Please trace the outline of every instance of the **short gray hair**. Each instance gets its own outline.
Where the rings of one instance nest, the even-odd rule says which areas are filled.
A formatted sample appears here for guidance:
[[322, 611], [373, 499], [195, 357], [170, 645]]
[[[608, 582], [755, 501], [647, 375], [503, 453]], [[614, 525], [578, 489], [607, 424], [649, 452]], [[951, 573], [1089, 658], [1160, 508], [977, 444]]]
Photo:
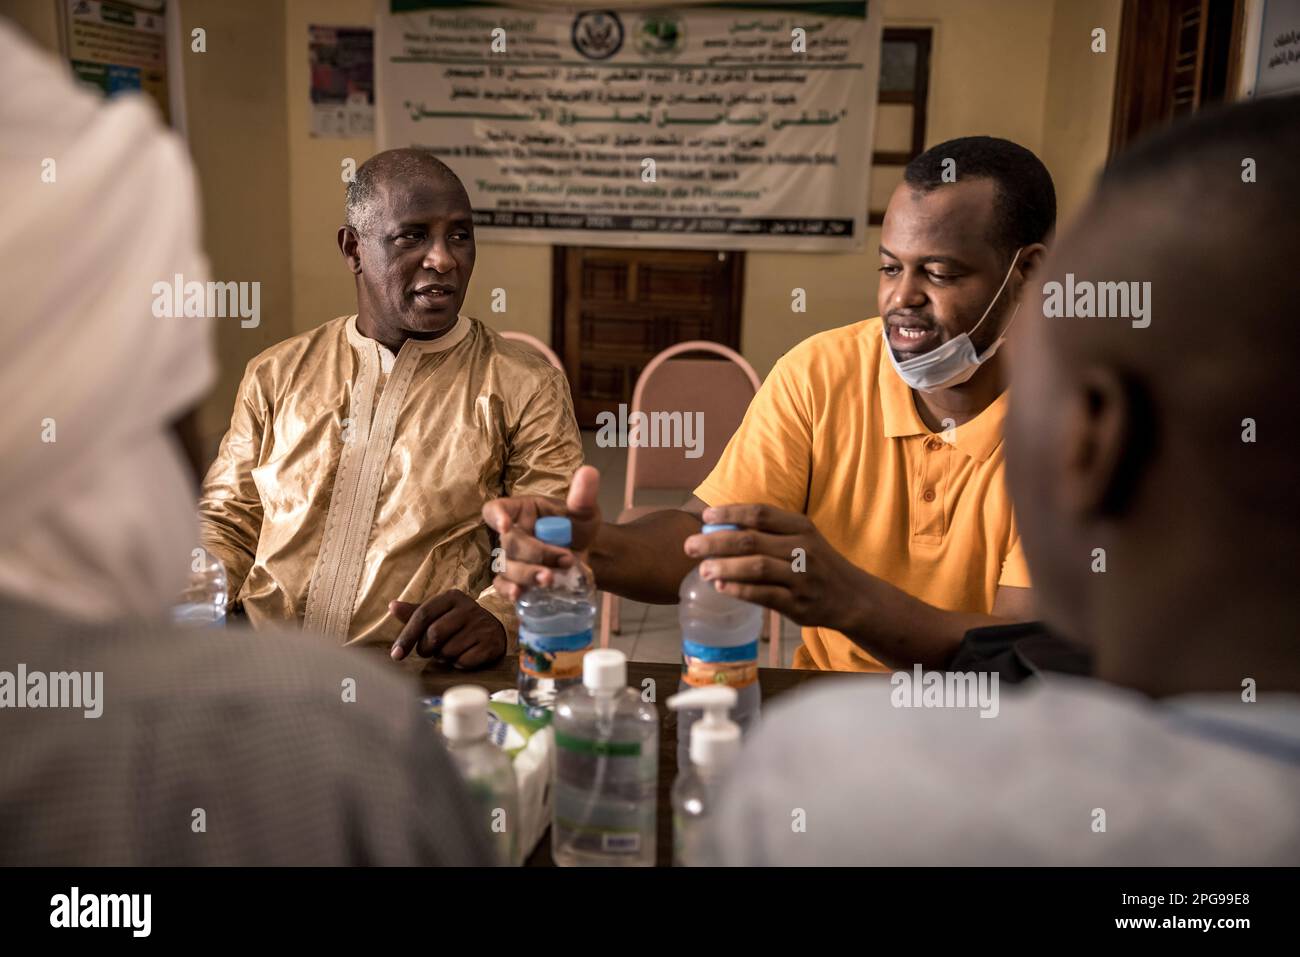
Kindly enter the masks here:
[[463, 183], [455, 173], [429, 149], [414, 147], [388, 150], [375, 155], [363, 163], [347, 186], [345, 206], [345, 223], [361, 235], [373, 232], [378, 214], [376, 206], [380, 184], [389, 178], [400, 178], [426, 175], [445, 183], [451, 183], [469, 198]]

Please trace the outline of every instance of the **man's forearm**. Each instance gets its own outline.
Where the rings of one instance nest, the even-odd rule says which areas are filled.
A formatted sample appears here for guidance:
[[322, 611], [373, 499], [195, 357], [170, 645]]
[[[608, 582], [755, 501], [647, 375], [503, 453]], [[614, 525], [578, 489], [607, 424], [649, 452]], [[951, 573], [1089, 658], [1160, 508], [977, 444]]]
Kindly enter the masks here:
[[597, 588], [637, 601], [656, 604], [676, 603], [681, 581], [695, 565], [695, 561], [683, 553], [685, 539], [701, 530], [701, 520], [691, 513], [676, 509], [665, 509], [624, 525], [603, 522], [588, 552]]
[[857, 604], [853, 619], [844, 633], [866, 651], [891, 668], [908, 669], [919, 663], [928, 669], [943, 669], [947, 667], [967, 631], [971, 629], [1010, 623], [1007, 619], [985, 614], [948, 611], [934, 607], [883, 581], [876, 579], [869, 600]]

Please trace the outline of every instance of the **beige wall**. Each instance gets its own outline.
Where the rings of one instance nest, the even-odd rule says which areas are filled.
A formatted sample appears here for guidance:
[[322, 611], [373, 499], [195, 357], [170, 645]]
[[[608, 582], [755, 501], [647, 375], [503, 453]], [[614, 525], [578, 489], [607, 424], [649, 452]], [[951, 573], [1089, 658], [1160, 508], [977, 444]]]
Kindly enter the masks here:
[[292, 308], [292, 324], [295, 331], [304, 331], [340, 315], [354, 312], [355, 296], [352, 277], [338, 251], [335, 234], [343, 219], [345, 187], [342, 177], [342, 161], [349, 157], [359, 165], [375, 151], [373, 138], [345, 139], [311, 138], [311, 115], [309, 99], [308, 25], [337, 26], [372, 26], [375, 6], [372, 0], [288, 0], [285, 21], [283, 59], [287, 65], [285, 93], [287, 98], [291, 256], [291, 274], [295, 292]]
[[290, 320], [294, 289], [290, 274], [290, 208], [288, 200], [289, 156], [287, 139], [284, 44], [284, 0], [260, 0], [255, 4], [225, 0], [183, 0], [183, 35], [187, 38], [196, 26], [206, 30], [206, 52], [198, 53], [185, 48], [183, 65], [190, 150], [199, 172], [205, 243], [214, 278], [224, 281], [260, 281], [260, 325], [245, 329], [237, 319], [217, 320], [217, 346], [222, 376], [201, 411], [201, 430], [212, 447], [228, 427], [233, 397], [248, 358], [294, 333]]
[[0, 0], [0, 13], [17, 25], [43, 47], [57, 52], [59, 48], [59, 25], [57, 5], [53, 0]]
[[[930, 145], [961, 135], [986, 134], [1007, 137], [1039, 153], [1056, 178], [1063, 218], [1074, 210], [1106, 155], [1121, 0], [883, 0], [885, 26], [926, 26], [934, 30], [926, 143]], [[342, 214], [341, 160], [348, 155], [360, 161], [374, 152], [373, 140], [319, 140], [309, 137], [307, 25], [363, 25], [373, 22], [373, 0], [288, 0], [286, 39], [294, 289], [293, 328], [303, 330], [349, 310], [354, 300], [351, 279], [339, 259], [334, 237]], [[870, 229], [864, 252], [852, 254], [751, 253], [747, 255], [741, 334], [741, 350], [763, 376], [780, 355], [808, 335], [875, 315], [879, 229]], [[549, 342], [551, 325], [551, 246], [481, 242], [466, 311], [498, 327], [527, 331]], [[1096, 25], [1108, 29], [1108, 51], [1104, 56], [1090, 53], [1090, 31]], [[494, 315], [487, 304], [495, 287], [506, 289], [507, 312]], [[790, 312], [791, 290], [799, 286], [808, 292], [807, 313]]]
[[[1116, 73], [1117, 53], [1123, 0], [1083, 0], [1076, 2], [1058, 0], [1052, 29], [1050, 69], [1044, 121], [1042, 158], [1053, 174], [1058, 195], [1059, 221], [1063, 226], [1079, 210], [1107, 156]], [[1106, 54], [1093, 53], [1091, 33], [1096, 28], [1105, 29]]]
[[[185, 30], [201, 24], [209, 31], [207, 54], [188, 54], [184, 65], [192, 151], [202, 177], [206, 243], [219, 279], [262, 281], [262, 325], [250, 331], [230, 322], [221, 328], [222, 383], [205, 408], [204, 427], [211, 439], [224, 427], [236, 383], [248, 358], [275, 341], [354, 309], [353, 281], [339, 257], [335, 237], [343, 205], [342, 161], [350, 156], [359, 163], [374, 152], [373, 139], [313, 139], [309, 134], [307, 26], [372, 24], [375, 0], [184, 0]], [[934, 30], [926, 144], [973, 133], [1008, 137], [1039, 153], [1056, 179], [1063, 220], [1076, 210], [1106, 153], [1122, 0], [883, 0], [885, 26], [927, 26]], [[750, 253], [747, 257], [741, 335], [741, 350], [764, 376], [779, 356], [808, 335], [875, 315], [879, 229], [870, 229], [864, 251], [853, 254]], [[498, 327], [527, 331], [549, 342], [551, 319], [551, 246], [481, 243], [466, 311]], [[43, 44], [58, 45], [54, 0], [0, 0]], [[1090, 53], [1090, 32], [1096, 25], [1108, 29], [1108, 53]], [[487, 304], [495, 287], [507, 290], [507, 312], [494, 315]], [[807, 313], [790, 312], [791, 290], [799, 286], [808, 292]], [[888, 194], [883, 179], [872, 192]]]
[[[310, 137], [308, 27], [313, 24], [327, 26], [373, 25], [374, 0], [288, 0], [285, 36], [288, 94], [292, 274], [294, 283], [293, 328], [300, 332], [355, 309], [354, 283], [338, 252], [335, 234], [343, 219], [344, 185], [341, 176], [343, 159], [351, 157], [358, 165], [375, 152], [374, 138], [324, 139]], [[549, 343], [551, 303], [551, 247], [480, 242], [465, 311], [499, 328], [530, 332]], [[506, 312], [492, 313], [489, 304], [493, 287], [506, 289]]]
[[[924, 26], [933, 29], [926, 147], [963, 135], [990, 135], [1008, 138], [1038, 153], [1055, 177], [1062, 217], [1073, 212], [1087, 186], [1104, 161], [1108, 137], [1120, 0], [884, 0], [885, 27]], [[756, 253], [747, 255], [741, 350], [763, 376], [784, 352], [809, 335], [876, 315], [879, 228], [871, 228], [864, 252], [844, 255]], [[1103, 56], [1088, 52], [1092, 26], [1108, 28], [1108, 53]], [[808, 290], [808, 312], [799, 315], [790, 311], [791, 289], [797, 286]]]

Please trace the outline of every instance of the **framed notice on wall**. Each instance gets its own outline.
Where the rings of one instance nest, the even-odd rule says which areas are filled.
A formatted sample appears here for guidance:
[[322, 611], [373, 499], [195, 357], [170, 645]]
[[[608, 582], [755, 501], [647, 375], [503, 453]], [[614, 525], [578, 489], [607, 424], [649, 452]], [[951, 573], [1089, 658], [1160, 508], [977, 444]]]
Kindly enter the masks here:
[[61, 0], [64, 51], [78, 81], [97, 87], [109, 96], [126, 91], [141, 91], [154, 98], [163, 116], [170, 122], [171, 114], [168, 90], [166, 0]]
[[872, 139], [880, 68], [881, 16], [879, 0], [838, 0], [815, 3], [702, 3], [641, 9], [541, 8], [446, 0], [385, 0], [377, 19], [375, 47], [377, 141], [379, 148], [417, 146], [432, 149], [458, 173], [469, 191], [476, 227], [484, 239], [552, 244], [846, 252], [864, 247]]
[[368, 27], [338, 27], [309, 25], [310, 100], [312, 108], [310, 136], [324, 138], [368, 137], [374, 134], [374, 108], [373, 29]]
[[1300, 0], [1251, 0], [1248, 8], [1240, 93], [1246, 98], [1300, 92]]

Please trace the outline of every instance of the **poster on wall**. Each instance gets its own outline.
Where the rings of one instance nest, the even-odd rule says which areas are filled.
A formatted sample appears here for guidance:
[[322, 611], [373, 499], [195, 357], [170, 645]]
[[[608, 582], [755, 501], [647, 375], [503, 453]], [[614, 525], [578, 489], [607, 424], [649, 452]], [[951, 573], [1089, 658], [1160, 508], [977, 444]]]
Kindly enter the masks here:
[[388, 0], [378, 14], [376, 44], [377, 145], [380, 149], [414, 145], [432, 149], [458, 173], [469, 192], [480, 237], [503, 241], [616, 246], [671, 246], [679, 248], [850, 251], [864, 247], [881, 28], [878, 1], [694, 5], [637, 9], [540, 9], [430, 0]]
[[63, 12], [64, 46], [74, 74], [81, 82], [97, 87], [109, 96], [125, 91], [141, 91], [153, 97], [165, 119], [170, 120], [167, 59], [166, 0], [135, 0], [129, 3], [118, 0], [64, 0]]
[[1243, 94], [1248, 97], [1300, 92], [1300, 0], [1254, 0], [1247, 23], [1243, 69]]
[[374, 100], [373, 29], [357, 27], [333, 27], [310, 25], [309, 31], [310, 92], [311, 106], [311, 136], [321, 138], [370, 137], [374, 131]]

